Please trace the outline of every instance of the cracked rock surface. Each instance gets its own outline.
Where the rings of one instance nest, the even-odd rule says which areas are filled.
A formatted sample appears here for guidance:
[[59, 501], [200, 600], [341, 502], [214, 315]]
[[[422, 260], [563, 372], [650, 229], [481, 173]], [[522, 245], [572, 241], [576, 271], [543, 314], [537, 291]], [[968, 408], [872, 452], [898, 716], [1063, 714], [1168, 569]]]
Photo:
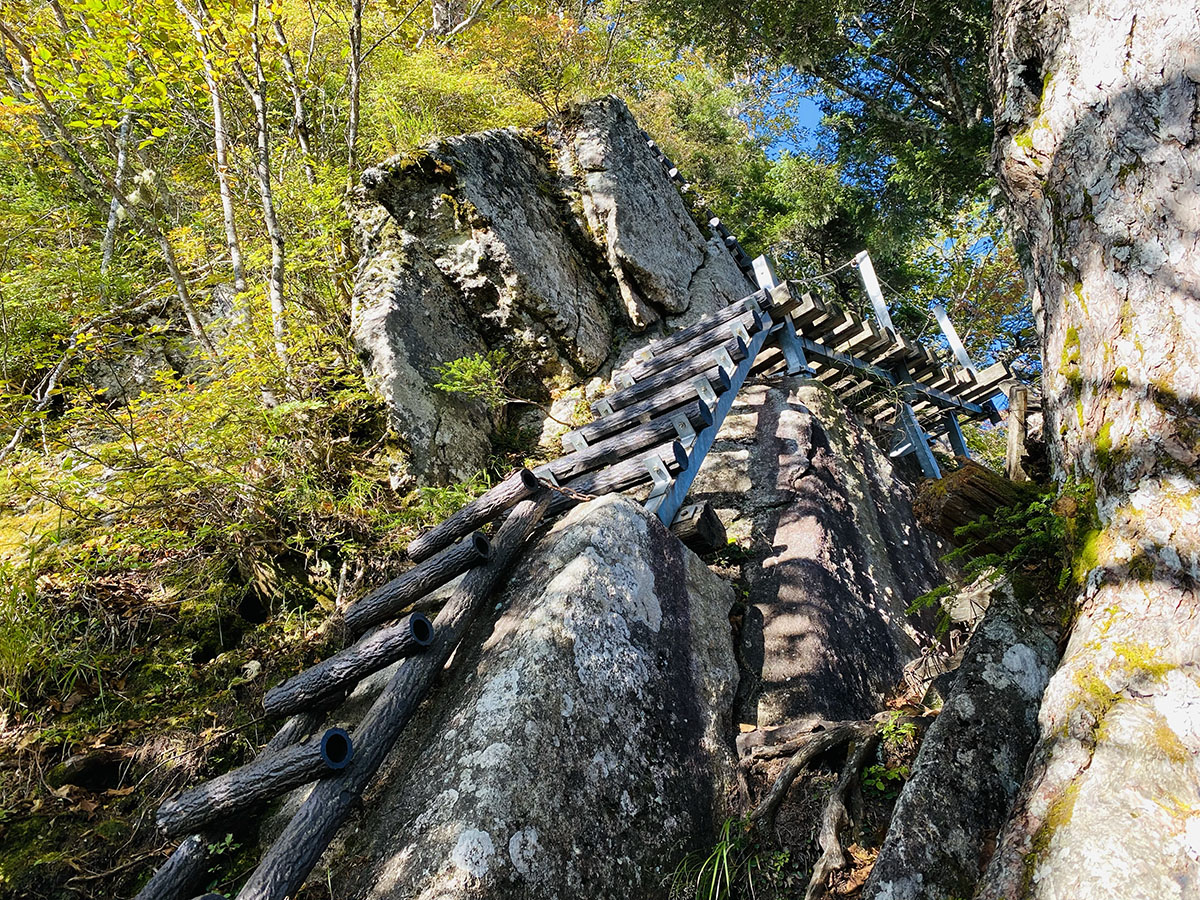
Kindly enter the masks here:
[[392, 406], [393, 422], [407, 450], [409, 473], [424, 481], [462, 480], [481, 469], [491, 453], [489, 438], [501, 421], [479, 404], [461, 401], [435, 389], [437, 367], [463, 356], [502, 348], [530, 366], [529, 378], [568, 389], [608, 371], [630, 344], [639, 346], [648, 340], [647, 327], [665, 334], [754, 291], [722, 245], [705, 242], [673, 183], [666, 177], [625, 105], [613, 97], [580, 105], [571, 123], [548, 137], [509, 128], [456, 137], [366, 170], [355, 198], [354, 224], [363, 252], [354, 293], [353, 336], [370, 381]]
[[878, 711], [930, 638], [932, 623], [905, 612], [915, 599], [941, 582], [939, 542], [912, 517], [910, 484], [884, 452], [827, 387], [812, 379], [779, 378], [746, 385], [693, 485], [693, 500], [709, 499], [748, 557], [742, 569], [749, 588], [740, 648], [746, 676], [738, 690], [737, 721], [768, 729], [811, 714], [833, 719], [866, 718]]
[[333, 869], [335, 895], [396, 900], [444, 898], [658, 898], [682, 852], [707, 842], [723, 817], [733, 771], [728, 719], [737, 675], [728, 629], [733, 591], [638, 504], [612, 495], [579, 507], [525, 553], [490, 620], [481, 623], [464, 639], [465, 652], [410, 726], [390, 759]]

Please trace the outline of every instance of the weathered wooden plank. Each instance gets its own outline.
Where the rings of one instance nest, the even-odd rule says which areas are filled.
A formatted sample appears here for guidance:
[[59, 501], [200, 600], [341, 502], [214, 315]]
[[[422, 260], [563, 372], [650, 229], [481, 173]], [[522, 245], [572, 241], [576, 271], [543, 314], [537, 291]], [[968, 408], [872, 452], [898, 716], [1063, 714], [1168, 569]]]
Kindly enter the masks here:
[[320, 780], [237, 895], [237, 900], [281, 900], [294, 896], [324, 852], [329, 843], [359, 803], [360, 798], [467, 629], [544, 514], [552, 495], [546, 491], [515, 506], [497, 533], [493, 559], [468, 573], [435, 620], [436, 640], [426, 653], [408, 659], [398, 670], [355, 731], [360, 750], [354, 764], [337, 777]]
[[341, 728], [332, 728], [309, 741], [286, 748], [274, 754], [261, 755], [251, 762], [167, 801], [159, 807], [156, 819], [160, 831], [168, 837], [202, 830], [211, 825], [280, 795], [296, 787], [345, 768], [353, 759], [354, 749], [350, 736]]
[[[655, 447], [635, 457], [629, 458], [602, 470], [591, 472], [565, 483], [563, 487], [580, 494], [596, 496], [625, 490], [651, 480], [650, 470], [645, 461], [651, 455], [661, 461], [669, 473], [674, 474], [687, 464], [687, 452], [680, 441], [676, 440]], [[557, 501], [551, 506], [552, 512], [563, 508]]]
[[526, 468], [518, 470], [452, 515], [437, 526], [412, 541], [407, 548], [408, 556], [416, 562], [421, 562], [464, 537], [477, 528], [495, 518], [521, 500], [540, 490], [541, 486], [536, 477]]
[[423, 651], [433, 640], [433, 626], [423, 613], [413, 613], [397, 623], [366, 635], [354, 644], [267, 691], [263, 699], [264, 711], [269, 715], [287, 715], [307, 709], [327, 709], [337, 704], [362, 678], [399, 660]]
[[645, 449], [672, 439], [680, 435], [676, 424], [682, 415], [694, 432], [712, 423], [711, 412], [705, 404], [697, 399], [675, 411], [651, 420], [645, 424], [634, 427], [533, 470], [541, 479], [552, 475], [559, 484], [590, 471], [616, 463]]
[[687, 382], [719, 365], [718, 355], [722, 349], [735, 364], [746, 357], [746, 345], [739, 337], [735, 337], [714, 348], [685, 360], [672, 367], [647, 377], [628, 387], [622, 388], [606, 396], [592, 405], [593, 411], [602, 412], [601, 404], [606, 403], [613, 411], [627, 408], [652, 397], [678, 383]]
[[[577, 433], [589, 444], [594, 444], [612, 435], [647, 422], [695, 400], [699, 394], [695, 386], [690, 380], [669, 387], [653, 397], [607, 415], [577, 429]], [[699, 377], [706, 379], [713, 394], [718, 396], [728, 389], [729, 383], [728, 377], [719, 367], [715, 366]]]
[[479, 532], [475, 532], [456, 545], [421, 563], [404, 574], [360, 599], [348, 607], [344, 617], [347, 628], [356, 635], [400, 613], [407, 604], [444, 585], [462, 573], [491, 559], [492, 549], [486, 536]]
[[726, 547], [728, 542], [725, 526], [708, 501], [686, 506], [680, 510], [671, 526], [670, 530], [690, 549], [699, 554], [709, 553]]
[[661, 354], [677, 346], [688, 342], [710, 331], [719, 325], [729, 322], [758, 307], [766, 307], [770, 305], [769, 297], [765, 291], [757, 291], [715, 312], [705, 316], [692, 325], [675, 332], [660, 340], [650, 342], [646, 349], [654, 356]]
[[1015, 482], [1022, 482], [1030, 480], [1022, 465], [1025, 452], [1029, 390], [1025, 385], [1014, 385], [1009, 392], [1008, 421], [1006, 455], [1006, 473], [1009, 479]]
[[661, 352], [655, 352], [649, 360], [626, 367], [619, 372], [637, 383], [656, 373], [661, 372], [699, 354], [727, 342], [735, 337], [734, 329], [740, 327], [745, 329], [747, 335], [753, 335], [762, 325], [762, 317], [757, 311], [747, 311], [685, 343]]

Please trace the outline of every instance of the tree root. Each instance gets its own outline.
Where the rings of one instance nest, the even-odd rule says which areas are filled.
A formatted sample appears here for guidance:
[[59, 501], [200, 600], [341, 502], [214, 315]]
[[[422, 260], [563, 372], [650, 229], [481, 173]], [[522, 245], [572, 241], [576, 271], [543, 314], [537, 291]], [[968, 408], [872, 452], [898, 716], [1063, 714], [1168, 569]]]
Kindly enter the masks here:
[[877, 733], [880, 722], [873, 720], [842, 722], [825, 729], [793, 740], [788, 745], [799, 744], [799, 748], [789, 760], [758, 806], [749, 814], [748, 821], [750, 825], [768, 830], [772, 827], [779, 807], [794, 781], [812, 760], [823, 753], [857, 738], [862, 740]]
[[828, 877], [834, 872], [846, 868], [846, 860], [840, 840], [840, 832], [851, 822], [846, 803], [849, 791], [857, 782], [860, 773], [870, 753], [874, 750], [879, 738], [878, 730], [861, 737], [846, 761], [837, 784], [827, 801], [823, 815], [818, 839], [823, 852], [815, 865], [805, 896], [805, 900], [813, 900], [824, 893]]

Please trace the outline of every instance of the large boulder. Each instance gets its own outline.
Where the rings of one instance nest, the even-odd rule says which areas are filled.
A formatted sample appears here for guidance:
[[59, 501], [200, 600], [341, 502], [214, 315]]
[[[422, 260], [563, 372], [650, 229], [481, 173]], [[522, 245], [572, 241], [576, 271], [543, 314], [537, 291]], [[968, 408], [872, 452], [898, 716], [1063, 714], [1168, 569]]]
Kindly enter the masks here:
[[903, 683], [905, 670], [931, 641], [931, 621], [906, 612], [916, 598], [942, 582], [939, 541], [914, 521], [910, 482], [828, 387], [812, 379], [784, 378], [744, 387], [699, 476], [691, 496], [708, 500], [720, 511], [729, 531], [748, 551], [742, 572], [750, 590], [740, 650], [748, 675], [739, 694], [739, 721], [766, 729], [812, 715], [833, 719], [865, 719], [882, 708], [887, 697]]
[[469, 634], [443, 685], [431, 696], [390, 758], [333, 868], [337, 896], [407, 900], [411, 898], [657, 898], [682, 853], [705, 843], [725, 814], [731, 783], [730, 711], [737, 678], [728, 618], [733, 591], [640, 506], [616, 495], [579, 506], [527, 552], [497, 603], [497, 612]]
[[608, 263], [618, 285], [630, 322], [640, 328], [665, 319], [673, 326], [685, 324], [757, 289], [749, 283], [719, 240], [704, 240], [681, 196], [647, 147], [646, 139], [622, 101], [611, 96], [582, 106], [564, 139], [559, 162], [572, 175], [580, 191], [583, 208], [592, 232], [603, 240]]
[[436, 388], [438, 365], [491, 349], [505, 349], [526, 368], [527, 387], [537, 393], [547, 383], [565, 391], [611, 369], [631, 340], [640, 345], [647, 338], [634, 335], [650, 326], [665, 334], [752, 291], [723, 245], [705, 242], [674, 185], [663, 172], [625, 105], [613, 97], [582, 105], [567, 126], [548, 137], [509, 128], [456, 137], [368, 169], [351, 205], [362, 254], [354, 295], [353, 335], [370, 381], [391, 405], [395, 427], [407, 450], [411, 473], [424, 481], [461, 479], [483, 467], [491, 453], [489, 439], [500, 422], [477, 404], [453, 401]]
[[1040, 626], [1019, 608], [1010, 586], [1003, 581], [992, 590], [987, 612], [971, 637], [944, 708], [924, 737], [910, 778], [899, 796], [888, 833], [863, 892], [864, 900], [950, 900], [972, 896], [1021, 785], [1026, 763], [1038, 736], [1038, 709], [1043, 692], [1058, 658], [1056, 647]]

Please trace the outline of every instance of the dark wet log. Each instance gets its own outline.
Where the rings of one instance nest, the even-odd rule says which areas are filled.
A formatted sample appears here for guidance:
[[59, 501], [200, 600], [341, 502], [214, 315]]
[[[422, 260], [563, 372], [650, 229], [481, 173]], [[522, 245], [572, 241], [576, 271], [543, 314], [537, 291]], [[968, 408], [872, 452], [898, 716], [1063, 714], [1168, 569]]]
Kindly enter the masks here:
[[[691, 379], [671, 386], [655, 396], [602, 417], [578, 429], [577, 433], [591, 444], [663, 415], [696, 399], [698, 392]], [[730, 383], [728, 375], [718, 367], [713, 367], [701, 377], [707, 379], [714, 394], [719, 396], [729, 389]]]
[[650, 447], [663, 443], [679, 435], [675, 423], [680, 415], [686, 418], [689, 426], [696, 432], [712, 424], [712, 413], [700, 400], [695, 401], [671, 413], [572, 453], [534, 470], [539, 477], [553, 476], [560, 483], [594, 470], [614, 464]]
[[522, 500], [539, 490], [540, 485], [536, 477], [527, 469], [523, 468], [514, 473], [429, 531], [413, 540], [406, 549], [409, 558], [419, 563], [464, 537], [472, 531], [495, 518]]
[[[918, 521], [945, 539], [960, 545], [965, 542], [954, 534], [956, 529], [973, 522], [985, 515], [994, 515], [998, 509], [1028, 502], [1032, 499], [1030, 490], [976, 463], [962, 459], [960, 469], [944, 473], [940, 480], [924, 482], [919, 489], [913, 507]], [[1015, 546], [1014, 536], [998, 534], [978, 547], [980, 552], [1003, 553]]]
[[477, 531], [456, 545], [421, 563], [406, 573], [360, 599], [347, 608], [344, 618], [347, 627], [355, 636], [397, 615], [409, 604], [435, 589], [444, 585], [462, 573], [491, 559], [492, 549], [486, 536]]
[[302, 672], [268, 691], [263, 699], [264, 710], [270, 715], [286, 715], [308, 709], [329, 709], [363, 678], [401, 659], [420, 653], [433, 642], [433, 625], [423, 613], [413, 613], [396, 624], [383, 628], [363, 637], [355, 644]]
[[727, 536], [725, 527], [716, 512], [708, 501], [699, 503], [686, 506], [679, 511], [670, 529], [689, 549], [698, 554], [704, 554], [727, 547]]
[[207, 826], [274, 798], [298, 786], [345, 768], [351, 761], [354, 751], [350, 737], [343, 729], [333, 728], [304, 743], [291, 746], [273, 754], [260, 755], [254, 761], [167, 801], [160, 806], [156, 819], [159, 828], [167, 837], [202, 830]]
[[[599, 404], [606, 403], [614, 410], [624, 409], [646, 400], [674, 385], [688, 382], [718, 366], [717, 355], [720, 351], [716, 349], [711, 349], [692, 358], [684, 360], [673, 367], [649, 376], [628, 387], [622, 388], [607, 396], [593, 405], [593, 410], [599, 412]], [[746, 344], [738, 336], [726, 341], [722, 346], [734, 364], [746, 358], [747, 351]]]
[[237, 895], [237, 900], [283, 900], [297, 891], [359, 801], [362, 794], [469, 626], [544, 514], [551, 497], [549, 491], [517, 504], [497, 534], [493, 559], [467, 574], [435, 621], [435, 640], [427, 652], [409, 659], [399, 668], [355, 732], [361, 749], [355, 764], [340, 776], [320, 781]]
[[159, 868], [136, 896], [135, 900], [173, 900], [193, 896], [194, 892], [202, 887], [208, 877], [209, 861], [208, 838], [198, 834], [193, 834], [184, 839], [163, 865]]

